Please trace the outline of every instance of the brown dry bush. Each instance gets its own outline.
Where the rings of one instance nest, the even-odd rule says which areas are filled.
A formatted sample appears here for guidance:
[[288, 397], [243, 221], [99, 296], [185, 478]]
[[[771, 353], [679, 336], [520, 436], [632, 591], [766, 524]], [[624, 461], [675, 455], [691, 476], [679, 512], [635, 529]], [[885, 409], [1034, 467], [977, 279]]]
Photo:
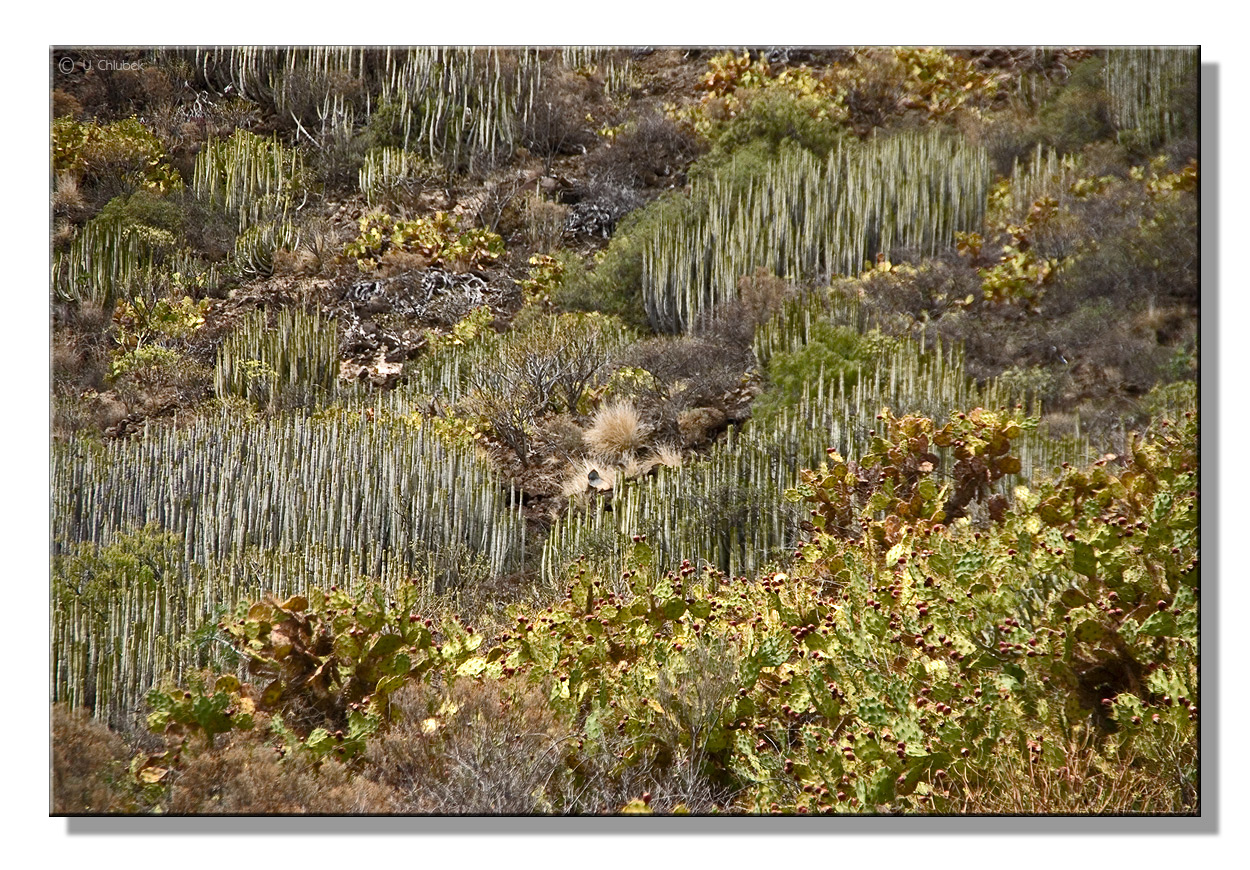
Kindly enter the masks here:
[[85, 710], [73, 711], [59, 703], [51, 708], [51, 813], [96, 814], [133, 812], [137, 809], [134, 790], [130, 785], [128, 765], [130, 752], [124, 740], [99, 721], [91, 719]]
[[557, 722], [540, 688], [520, 680], [479, 683], [462, 679], [446, 694], [424, 685], [402, 689], [393, 697], [403, 719], [384, 734], [370, 740], [365, 771], [399, 796], [403, 813], [525, 814], [563, 811], [573, 781], [567, 759], [576, 748], [572, 733]]
[[166, 811], [177, 814], [348, 814], [393, 813], [402, 811], [402, 805], [393, 790], [368, 778], [333, 760], [326, 760], [318, 764], [297, 753], [282, 758], [273, 746], [264, 745], [253, 735], [236, 735], [231, 742], [192, 758], [175, 776], [169, 788]]
[[501, 682], [460, 680], [445, 694], [426, 686], [405, 688], [394, 697], [404, 719], [385, 734], [371, 740], [363, 773], [401, 794], [402, 812], [449, 814], [612, 814], [645, 792], [652, 793], [654, 810], [663, 813], [683, 804], [694, 812], [708, 812], [717, 806], [716, 791], [692, 758], [654, 758], [629, 766], [621, 766], [617, 753], [626, 749], [625, 738], [605, 738], [598, 747], [578, 738], [578, 731], [559, 721], [546, 700], [547, 687], [518, 678]]
[[103, 388], [108, 362], [108, 351], [104, 332], [107, 320], [99, 307], [84, 302], [77, 311], [66, 312], [65, 317], [53, 330], [51, 360], [53, 385], [58, 391], [75, 392]]
[[535, 190], [524, 197], [521, 204], [523, 231], [526, 242], [532, 250], [538, 252], [554, 251], [560, 243], [569, 212], [569, 207], [560, 203], [546, 199]]
[[81, 188], [78, 176], [67, 172], [56, 175], [54, 187], [51, 202], [54, 218], [62, 219], [70, 224], [77, 224], [83, 222], [89, 214], [89, 209]]
[[634, 127], [621, 133], [608, 145], [591, 152], [585, 164], [592, 188], [612, 185], [630, 188], [668, 188], [684, 186], [686, 169], [704, 149], [703, 143], [692, 133], [658, 112], [642, 117]]
[[979, 298], [981, 294], [981, 279], [965, 258], [948, 255], [924, 259], [899, 249], [891, 255], [901, 262], [919, 263], [914, 273], [872, 271], [859, 280], [853, 279], [837, 282], [834, 287], [860, 296], [861, 304], [882, 327], [896, 332], [908, 328], [914, 323], [940, 320], [945, 314], [958, 308], [968, 297]]
[[112, 386], [118, 400], [134, 413], [144, 417], [164, 414], [171, 409], [196, 405], [213, 396], [213, 372], [210, 367], [185, 355], [179, 355], [171, 361], [132, 369], [114, 379]]
[[1055, 767], [1022, 752], [1001, 747], [986, 776], [976, 783], [954, 776], [941, 810], [963, 815], [981, 814], [1028, 815], [1042, 814], [1067, 815], [1187, 814], [1198, 812], [1197, 784], [1180, 772], [1195, 765], [1192, 750], [1178, 750], [1172, 770], [1140, 764], [1110, 748], [1102, 753], [1092, 746], [1075, 741], [1063, 748], [1064, 763]]
[[52, 91], [52, 113], [54, 118], [66, 116], [78, 119], [82, 117], [83, 108], [80, 102], [72, 95], [62, 89], [58, 88]]
[[597, 143], [597, 136], [587, 120], [602, 97], [602, 90], [597, 87], [593, 78], [570, 71], [560, 71], [545, 81], [522, 131], [521, 140], [523, 145], [536, 156], [543, 158], [548, 170], [557, 156], [585, 153]]
[[757, 328], [765, 323], [789, 300], [794, 299], [798, 292], [794, 286], [763, 267], [759, 267], [753, 273], [740, 277], [737, 284], [738, 298], [715, 308], [711, 315], [703, 317], [692, 332], [698, 338], [739, 351], [746, 361], [746, 351], [752, 344]]
[[645, 370], [653, 376], [655, 387], [637, 399], [648, 419], [653, 421], [656, 435], [677, 438], [676, 422], [682, 413], [695, 408], [710, 407], [726, 410], [732, 393], [741, 386], [752, 359], [750, 348], [717, 337], [712, 329], [704, 335], [654, 338], [634, 345], [622, 358], [622, 364]]
[[587, 449], [584, 432], [569, 414], [561, 414], [544, 421], [541, 430], [541, 435], [544, 441], [555, 454], [566, 461], [573, 461], [586, 455]]

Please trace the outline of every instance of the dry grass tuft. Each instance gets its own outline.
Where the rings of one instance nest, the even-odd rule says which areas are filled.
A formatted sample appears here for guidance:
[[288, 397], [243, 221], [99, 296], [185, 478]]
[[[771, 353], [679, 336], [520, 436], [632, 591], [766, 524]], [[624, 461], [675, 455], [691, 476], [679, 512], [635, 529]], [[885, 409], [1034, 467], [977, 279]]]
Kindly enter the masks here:
[[629, 401], [619, 401], [595, 411], [590, 429], [585, 434], [585, 439], [594, 452], [613, 460], [622, 460], [641, 449], [651, 428], [643, 422], [637, 408]]
[[535, 191], [526, 196], [522, 204], [525, 239], [535, 251], [553, 251], [559, 246], [570, 209], [566, 205], [545, 199], [540, 192]]
[[676, 445], [667, 443], [659, 445], [655, 449], [654, 458], [657, 463], [664, 466], [672, 468], [680, 468], [684, 462], [684, 455], [681, 449]]
[[[562, 489], [562, 494], [566, 497], [582, 495], [592, 488], [605, 491], [614, 488], [618, 475], [618, 471], [616, 467], [606, 462], [599, 462], [589, 459], [583, 459], [572, 464], [569, 475], [565, 480]], [[592, 471], [598, 475], [600, 482], [594, 486], [589, 479]]]
[[52, 205], [54, 214], [74, 214], [82, 211], [86, 204], [81, 190], [78, 176], [71, 173], [60, 173], [55, 178]]
[[461, 680], [446, 694], [426, 686], [406, 688], [394, 697], [404, 716], [395, 727], [370, 741], [366, 770], [401, 797], [404, 813], [523, 814], [566, 811], [571, 772], [565, 757], [570, 735], [560, 728], [541, 688], [519, 679], [500, 683]]

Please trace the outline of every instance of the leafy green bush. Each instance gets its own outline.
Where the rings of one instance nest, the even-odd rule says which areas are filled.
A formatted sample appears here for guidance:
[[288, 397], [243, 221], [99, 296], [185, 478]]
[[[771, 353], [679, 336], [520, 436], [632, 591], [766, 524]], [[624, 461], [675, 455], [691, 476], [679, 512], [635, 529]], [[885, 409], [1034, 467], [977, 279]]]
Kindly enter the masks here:
[[749, 145], [775, 155], [784, 142], [788, 142], [824, 158], [846, 135], [830, 118], [826, 106], [811, 97], [779, 88], [770, 90], [751, 100], [733, 117], [719, 125], [710, 135], [713, 147], [707, 159], [715, 163], [722, 162], [743, 147]]
[[440, 265], [460, 271], [479, 269], [499, 258], [505, 252], [501, 236], [482, 228], [462, 228], [457, 216], [438, 211], [432, 218], [417, 218], [410, 220], [397, 220], [384, 213], [374, 211], [359, 219], [360, 235], [344, 248], [344, 256], [354, 259], [362, 270], [367, 271], [375, 268], [388, 252], [420, 255], [428, 264]]
[[753, 417], [759, 425], [768, 426], [781, 408], [796, 404], [806, 390], [812, 394], [819, 388], [831, 395], [841, 381], [848, 388], [855, 384], [861, 367], [873, 360], [880, 351], [869, 338], [848, 327], [831, 325], [828, 321], [819, 321], [814, 325], [807, 344], [794, 351], [774, 354], [768, 361], [765, 372], [770, 388], [753, 404]]
[[246, 663], [251, 683], [226, 673], [184, 690], [175, 686], [157, 687], [148, 694], [148, 727], [183, 747], [196, 734], [211, 748], [216, 735], [263, 725], [288, 749], [303, 749], [313, 757], [350, 758], [363, 752], [368, 737], [389, 725], [395, 717], [390, 695], [411, 681], [422, 682], [435, 672], [449, 684], [459, 676], [477, 677], [489, 671], [498, 676], [502, 667], [476, 655], [484, 637], [453, 618], [438, 626], [414, 612], [424, 593], [412, 583], [387, 592], [374, 587], [354, 597], [337, 587], [279, 600], [244, 602], [219, 626]]
[[1105, 89], [1104, 72], [1105, 59], [1096, 56], [1086, 59], [1074, 68], [1063, 86], [1038, 112], [1039, 132], [1042, 142], [1062, 152], [1076, 152], [1086, 145], [1106, 139], [1114, 133], [1110, 99]]
[[752, 62], [749, 54], [723, 53], [712, 58], [700, 86], [706, 93], [701, 103], [687, 116], [696, 129], [717, 144], [717, 150], [731, 150], [738, 141], [755, 138], [779, 142], [787, 138], [826, 154], [837, 138], [851, 133], [868, 139], [875, 129], [897, 124], [918, 115], [922, 123], [974, 118], [995, 103], [1004, 75], [984, 68], [971, 59], [937, 48], [854, 49], [847, 58], [819, 71], [803, 66], [774, 68], [762, 55]]
[[162, 193], [182, 189], [182, 180], [177, 170], [170, 165], [162, 145], [153, 132], [135, 117], [107, 124], [95, 122], [80, 123], [67, 115], [54, 120], [52, 130], [52, 163], [54, 174], [72, 173], [92, 187], [108, 189], [120, 181], [125, 189], [132, 190], [139, 188]]
[[171, 198], [147, 189], [140, 189], [111, 199], [98, 213], [97, 219], [123, 226], [145, 226], [168, 232], [176, 236], [181, 236], [185, 219], [184, 214], [178, 203]]
[[642, 274], [644, 250], [650, 239], [667, 226], [677, 225], [693, 213], [695, 206], [686, 198], [675, 194], [662, 196], [646, 206], [627, 215], [619, 224], [608, 248], [596, 258], [593, 269], [567, 272], [561, 285], [552, 297], [557, 307], [570, 311], [595, 311], [619, 318], [631, 327], [646, 330], [650, 328], [643, 304]]

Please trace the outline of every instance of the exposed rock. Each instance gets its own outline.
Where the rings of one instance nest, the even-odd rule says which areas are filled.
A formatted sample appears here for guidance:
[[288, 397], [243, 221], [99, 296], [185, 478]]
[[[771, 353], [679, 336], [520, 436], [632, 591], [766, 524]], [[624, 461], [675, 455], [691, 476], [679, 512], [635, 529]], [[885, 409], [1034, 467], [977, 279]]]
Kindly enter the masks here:
[[701, 407], [682, 412], [678, 417], [678, 427], [683, 447], [700, 447], [710, 442], [722, 430], [728, 425], [728, 415], [719, 408]]

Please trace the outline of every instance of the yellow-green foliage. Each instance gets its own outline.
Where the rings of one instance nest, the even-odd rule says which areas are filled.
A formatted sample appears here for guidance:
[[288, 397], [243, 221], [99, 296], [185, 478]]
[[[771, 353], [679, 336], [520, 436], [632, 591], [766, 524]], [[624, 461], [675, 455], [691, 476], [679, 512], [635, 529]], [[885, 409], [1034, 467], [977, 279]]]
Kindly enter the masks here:
[[567, 267], [564, 261], [551, 255], [535, 255], [528, 260], [531, 268], [527, 277], [516, 282], [521, 287], [527, 303], [550, 304], [553, 292], [560, 284]]
[[[985, 300], [996, 303], [1011, 302], [1036, 307], [1064, 270], [1080, 269], [1088, 262], [1097, 262], [1109, 252], [1122, 258], [1118, 264], [1126, 274], [1131, 266], [1163, 274], [1165, 263], [1181, 273], [1190, 272], [1185, 251], [1196, 242], [1195, 194], [1199, 175], [1196, 159], [1170, 170], [1168, 157], [1161, 154], [1145, 164], [1131, 167], [1126, 176], [1088, 174], [1080, 157], [1043, 150], [1039, 145], [1030, 161], [1016, 166], [1011, 176], [996, 183], [989, 192], [985, 232], [956, 232], [957, 249], [979, 268]], [[1099, 211], [1110, 204], [1127, 224], [1127, 234]], [[1186, 288], [1176, 287], [1171, 292], [1185, 296]]]
[[204, 323], [204, 316], [209, 306], [208, 300], [195, 301], [187, 295], [177, 300], [171, 298], [161, 299], [149, 306], [140, 301], [120, 303], [114, 313], [114, 323], [118, 326], [117, 342], [122, 348], [133, 349], [158, 339], [183, 339], [190, 335]]
[[[687, 771], [687, 789], [644, 809], [677, 812], [686, 794], [700, 793], [723, 811], [757, 813], [924, 813], [1008, 803], [1020, 768], [1051, 773], [1058, 789], [1049, 799], [1071, 812], [1108, 807], [1108, 797], [1061, 776], [1078, 765], [1111, 770], [1129, 764], [1140, 787], [1110, 799], [1117, 812], [1191, 813], [1197, 811], [1197, 598], [1196, 427], [1193, 416], [1133, 443], [1128, 453], [1018, 492], [1014, 508], [988, 498], [989, 520], [977, 531], [947, 515], [952, 502], [987, 498], [978, 482], [987, 466], [1010, 475], [1019, 426], [1011, 417], [973, 410], [941, 425], [922, 417], [887, 418], [869, 454], [852, 464], [833, 454], [822, 469], [805, 475], [799, 497], [813, 507], [816, 527], [793, 570], [735, 578], [685, 562], [672, 572], [657, 570], [649, 539], [639, 535], [619, 570], [602, 574], [571, 566], [567, 595], [544, 610], [521, 604], [510, 607], [505, 631], [492, 641], [452, 619], [436, 625], [407, 597], [334, 592], [241, 607], [227, 627], [241, 653], [257, 661], [255, 684], [227, 679], [224, 700], [194, 688], [182, 719], [208, 734], [231, 724], [212, 713], [219, 707], [240, 711], [246, 729], [256, 709], [279, 721], [269, 729], [280, 748], [319, 755], [358, 755], [395, 723], [390, 697], [407, 681], [437, 686], [466, 680], [535, 687], [571, 734], [566, 763], [583, 785], [658, 781], [671, 772]], [[930, 450], [944, 444], [954, 449], [953, 480], [943, 484]], [[168, 691], [157, 698], [160, 720], [183, 696]], [[422, 727], [445, 727], [436, 713]]]
[[374, 211], [359, 219], [360, 235], [344, 248], [344, 255], [355, 260], [361, 269], [367, 271], [375, 268], [386, 253], [392, 251], [419, 255], [429, 263], [461, 271], [483, 268], [504, 254], [503, 240], [499, 235], [483, 228], [462, 228], [458, 216], [440, 212], [431, 217], [406, 220], [397, 220], [384, 213]]
[[[685, 114], [696, 130], [716, 142], [718, 148], [730, 149], [759, 134], [777, 139], [785, 135], [823, 154], [829, 134], [822, 136], [811, 122], [830, 129], [863, 134], [908, 112], [918, 112], [927, 121], [946, 119], [960, 112], [976, 113], [993, 103], [1005, 75], [982, 69], [971, 61], [936, 47], [856, 49], [848, 60], [817, 71], [804, 66], [775, 68], [762, 55], [752, 62], [749, 53], [726, 52], [711, 59], [699, 87], [705, 92], [700, 104]], [[763, 104], [788, 105], [788, 123], [781, 126], [762, 120], [776, 108], [748, 120]]]
[[134, 117], [107, 124], [95, 122], [81, 123], [68, 116], [55, 119], [52, 128], [52, 166], [55, 173], [70, 173], [95, 182], [120, 176], [129, 186], [162, 193], [183, 188], [178, 171], [169, 164], [163, 147], [155, 134]]

